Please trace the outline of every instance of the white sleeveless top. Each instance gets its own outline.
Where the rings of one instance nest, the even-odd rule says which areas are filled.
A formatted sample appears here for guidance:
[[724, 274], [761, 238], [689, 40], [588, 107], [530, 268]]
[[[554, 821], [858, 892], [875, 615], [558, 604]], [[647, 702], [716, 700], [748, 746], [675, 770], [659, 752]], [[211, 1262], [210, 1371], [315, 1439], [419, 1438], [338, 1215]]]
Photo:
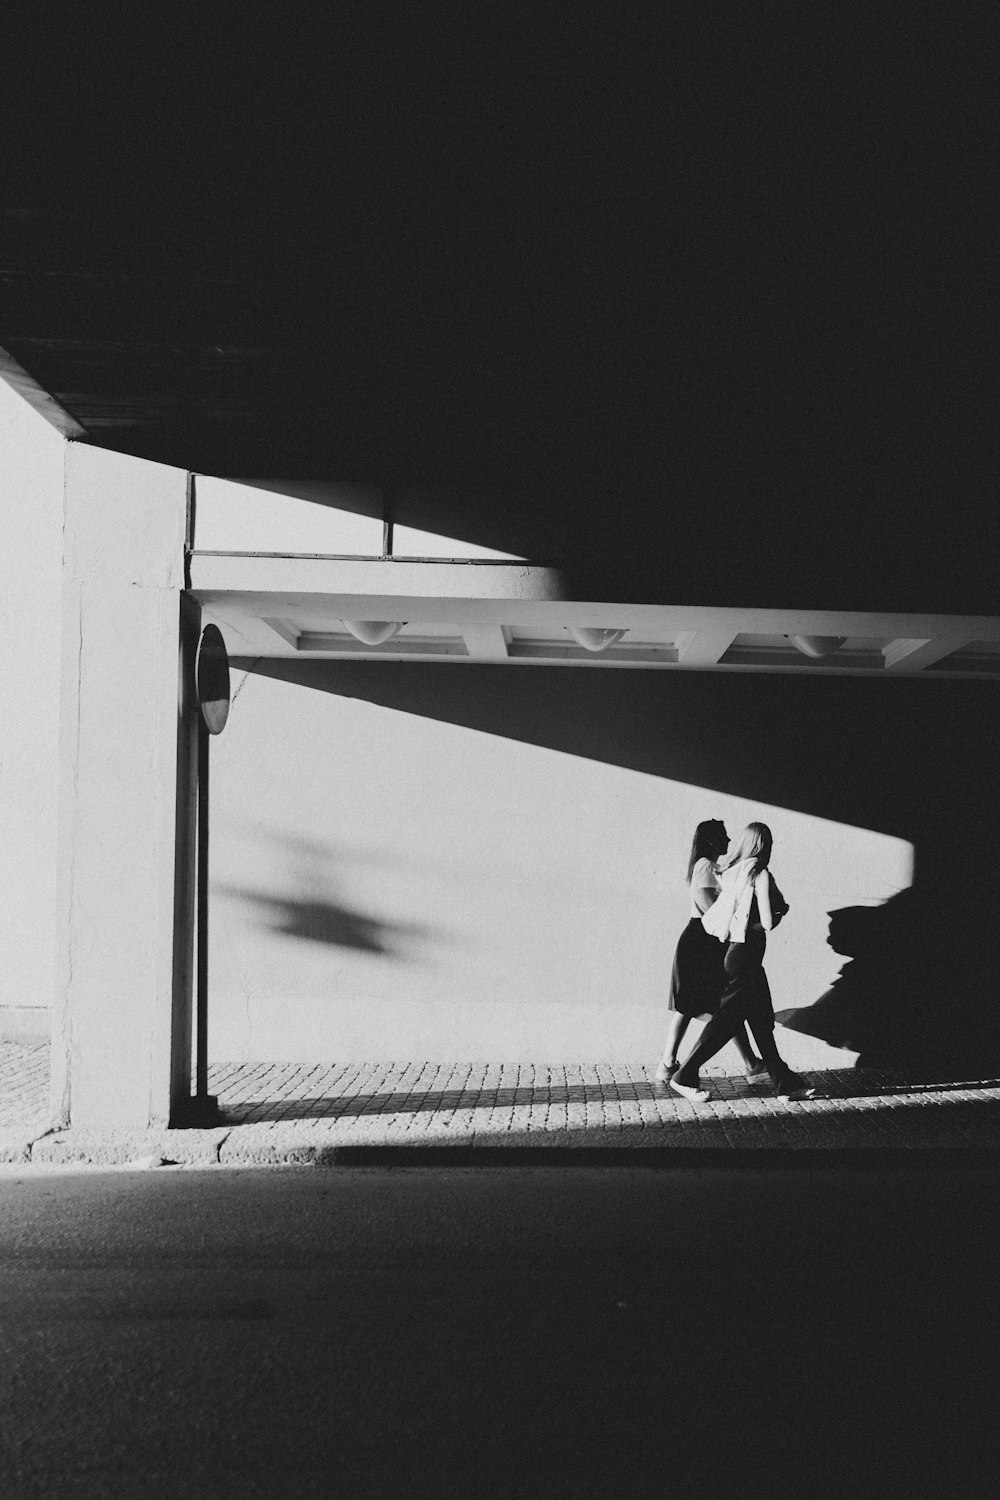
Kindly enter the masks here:
[[719, 890], [719, 876], [718, 867], [706, 857], [702, 857], [696, 863], [693, 869], [690, 883], [691, 899], [691, 908], [690, 915], [692, 919], [699, 919], [708, 908], [701, 907], [698, 903], [696, 895], [696, 890], [707, 887]]

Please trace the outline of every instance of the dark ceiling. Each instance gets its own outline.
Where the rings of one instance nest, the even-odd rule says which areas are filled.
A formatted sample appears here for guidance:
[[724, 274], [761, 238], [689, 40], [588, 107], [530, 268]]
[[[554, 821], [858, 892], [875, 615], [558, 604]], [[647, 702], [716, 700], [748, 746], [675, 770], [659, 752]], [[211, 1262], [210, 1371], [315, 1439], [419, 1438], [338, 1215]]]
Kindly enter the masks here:
[[470, 492], [524, 497], [516, 523], [480, 505], [480, 536], [545, 548], [553, 529], [537, 517], [586, 515], [595, 549], [623, 522], [663, 546], [663, 501], [723, 522], [705, 545], [717, 548], [755, 518], [765, 543], [778, 545], [790, 526], [868, 538], [851, 565], [865, 568], [875, 514], [895, 514], [910, 527], [958, 525], [979, 538], [997, 510], [996, 85], [986, 65], [990, 10], [851, 5], [577, 4], [77, 5], [20, 0], [4, 11], [5, 180], [0, 227], [0, 344], [103, 445], [210, 473], [373, 480], [404, 498], [435, 493], [445, 510]]

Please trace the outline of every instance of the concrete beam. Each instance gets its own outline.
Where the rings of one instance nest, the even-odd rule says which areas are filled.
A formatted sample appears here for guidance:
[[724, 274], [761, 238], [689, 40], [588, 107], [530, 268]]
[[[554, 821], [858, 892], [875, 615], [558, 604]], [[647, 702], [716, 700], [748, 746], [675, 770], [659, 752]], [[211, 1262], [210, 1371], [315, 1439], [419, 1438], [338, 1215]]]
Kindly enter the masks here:
[[885, 671], [895, 673], [911, 673], [920, 671], [936, 663], [976, 638], [964, 631], [942, 633], [930, 639], [903, 638], [892, 641], [884, 650]]
[[717, 663], [732, 644], [738, 632], [731, 627], [722, 629], [687, 632], [677, 640], [678, 664], [685, 667], [707, 667]]
[[501, 625], [465, 625], [462, 631], [470, 659], [487, 662], [506, 662], [509, 658], [508, 642]]
[[[344, 601], [340, 617], [367, 618], [392, 618], [391, 604], [394, 599], [515, 600], [550, 600], [564, 598], [564, 582], [558, 570], [518, 563], [424, 562], [383, 559], [351, 559], [203, 553], [195, 552], [190, 559], [191, 587], [199, 597], [230, 593], [300, 596], [311, 595]], [[358, 600], [382, 601], [360, 611]]]
[[263, 618], [263, 623], [273, 632], [288, 646], [294, 650], [298, 649], [299, 636], [301, 632], [296, 629], [286, 621], [271, 617]]
[[1000, 616], [954, 616], [933, 614], [763, 608], [701, 603], [627, 602], [573, 598], [568, 592], [568, 579], [558, 569], [518, 563], [419, 562], [384, 559], [358, 560], [253, 555], [195, 554], [190, 561], [191, 590], [204, 606], [237, 609], [270, 618], [314, 612], [318, 619], [369, 618], [446, 623], [615, 626], [673, 641], [684, 635], [692, 644], [692, 658], [703, 648], [692, 643], [695, 636], [711, 637], [708, 650], [723, 636], [731, 641], [737, 633], [826, 635], [891, 640], [907, 637], [928, 640], [953, 631], [968, 639], [1000, 640]]
[[13, 390], [30, 406], [58, 433], [65, 438], [76, 439], [85, 438], [87, 434], [83, 426], [62, 407], [51, 394], [40, 386], [6, 350], [0, 348], [0, 379]]

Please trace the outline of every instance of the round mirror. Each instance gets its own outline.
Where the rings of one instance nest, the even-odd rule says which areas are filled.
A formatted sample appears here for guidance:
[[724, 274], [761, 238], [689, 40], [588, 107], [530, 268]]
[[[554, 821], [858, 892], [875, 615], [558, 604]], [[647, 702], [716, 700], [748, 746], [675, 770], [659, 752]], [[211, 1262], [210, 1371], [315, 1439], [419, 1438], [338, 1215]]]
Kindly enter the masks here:
[[225, 726], [230, 706], [230, 680], [228, 656], [223, 636], [217, 626], [209, 624], [203, 630], [199, 644], [196, 665], [196, 695], [201, 714], [210, 733], [219, 735]]

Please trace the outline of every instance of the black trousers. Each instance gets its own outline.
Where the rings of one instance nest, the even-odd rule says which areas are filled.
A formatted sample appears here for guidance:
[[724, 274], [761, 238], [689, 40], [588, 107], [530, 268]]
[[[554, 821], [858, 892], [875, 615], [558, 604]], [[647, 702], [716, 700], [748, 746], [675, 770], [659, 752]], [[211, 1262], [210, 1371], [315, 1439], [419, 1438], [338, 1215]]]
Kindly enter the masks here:
[[767, 936], [762, 930], [750, 929], [745, 943], [729, 943], [724, 960], [726, 983], [718, 1012], [708, 1021], [692, 1053], [675, 1075], [676, 1080], [687, 1085], [696, 1085], [700, 1068], [733, 1038], [739, 1026], [744, 1022], [748, 1025], [773, 1082], [777, 1087], [791, 1072], [779, 1055], [774, 1039], [774, 1016], [770, 995], [762, 965]]

